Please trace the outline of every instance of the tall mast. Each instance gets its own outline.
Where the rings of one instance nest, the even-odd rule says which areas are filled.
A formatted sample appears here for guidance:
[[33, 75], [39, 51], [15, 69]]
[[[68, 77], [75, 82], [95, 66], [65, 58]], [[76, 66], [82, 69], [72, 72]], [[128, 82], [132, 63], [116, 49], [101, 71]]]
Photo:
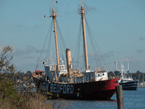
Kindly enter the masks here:
[[[85, 10], [86, 6], [85, 8], [84, 5], [85, 3], [82, 1], [84, 0], [81, 0], [80, 4], [82, 4], [83, 3], [83, 5], [81, 5], [81, 11], [80, 15], [81, 13], [82, 24], [83, 32], [82, 30], [83, 34], [83, 41], [84, 51], [85, 65], [86, 70], [89, 70], [88, 61], [87, 47], [86, 37], [85, 24], [85, 15], [87, 10]], [[81, 3], [81, 2], [82, 2], [82, 3]]]
[[[57, 35], [56, 22], [56, 18], [58, 15], [57, 16], [58, 11], [56, 6], [55, 5], [53, 0], [52, 0], [52, 4], [51, 4], [49, 12], [50, 16], [47, 17], [52, 17], [54, 26], [54, 30], [55, 42], [56, 52], [57, 66], [56, 70], [59, 71], [60, 67], [59, 69], [59, 53], [58, 48]], [[46, 17], [45, 15], [44, 17]]]
[[59, 53], [58, 48], [57, 35], [56, 22], [56, 18], [57, 16], [55, 14], [55, 10], [52, 10], [52, 16], [54, 25], [54, 29], [55, 41], [56, 51], [57, 65], [57, 71], [59, 71]]
[[88, 60], [87, 49], [86, 34], [85, 27], [85, 17], [84, 8], [82, 4], [81, 9], [81, 13], [82, 23], [83, 33], [83, 37], [84, 49], [85, 63], [86, 70], [89, 70], [88, 64]]

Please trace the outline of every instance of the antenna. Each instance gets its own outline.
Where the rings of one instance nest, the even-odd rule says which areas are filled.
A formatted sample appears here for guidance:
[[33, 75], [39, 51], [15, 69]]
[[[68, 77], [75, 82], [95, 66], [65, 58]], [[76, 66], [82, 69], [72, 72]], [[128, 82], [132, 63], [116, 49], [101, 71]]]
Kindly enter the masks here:
[[128, 72], [130, 69], [129, 63], [130, 63], [128, 58]]
[[80, 2], [78, 8], [78, 13], [81, 14], [81, 10], [82, 6], [81, 8], [82, 5], [84, 9], [84, 14], [87, 14], [87, 7], [84, 1], [82, 0], [80, 0]]
[[129, 75], [130, 66], [129, 65], [129, 58], [128, 61], [128, 66], [127, 75]]
[[55, 12], [56, 17], [58, 14], [58, 10], [55, 4], [54, 5], [54, 0], [52, 0], [52, 3], [49, 10], [49, 15], [52, 16], [52, 14], [53, 16], [52, 11], [56, 11]]
[[117, 60], [113, 63], [115, 63], [115, 66], [117, 72]]
[[44, 18], [52, 17], [53, 15], [53, 11], [55, 11], [55, 16], [58, 16], [58, 10], [55, 4], [54, 5], [54, 0], [52, 0], [52, 3], [49, 10], [49, 16], [45, 16], [44, 14]]

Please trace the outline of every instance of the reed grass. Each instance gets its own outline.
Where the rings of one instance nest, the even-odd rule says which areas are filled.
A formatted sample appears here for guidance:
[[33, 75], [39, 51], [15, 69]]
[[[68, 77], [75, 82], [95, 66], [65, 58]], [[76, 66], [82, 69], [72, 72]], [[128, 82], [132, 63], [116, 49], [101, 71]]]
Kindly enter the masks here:
[[29, 93], [23, 93], [17, 92], [14, 98], [11, 98], [7, 97], [3, 98], [3, 95], [1, 95], [0, 100], [0, 109], [54, 109], [54, 108], [53, 104], [46, 103], [47, 99], [48, 100], [46, 96], [40, 94], [34, 93], [30, 95]]

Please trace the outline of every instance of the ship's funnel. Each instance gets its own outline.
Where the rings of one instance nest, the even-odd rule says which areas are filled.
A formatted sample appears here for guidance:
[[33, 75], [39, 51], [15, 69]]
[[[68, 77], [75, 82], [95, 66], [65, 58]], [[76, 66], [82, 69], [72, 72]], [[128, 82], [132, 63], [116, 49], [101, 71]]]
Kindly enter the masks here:
[[72, 65], [71, 60], [71, 50], [70, 49], [66, 49], [66, 54], [67, 66], [68, 76], [71, 77], [72, 70], [71, 69], [71, 63]]

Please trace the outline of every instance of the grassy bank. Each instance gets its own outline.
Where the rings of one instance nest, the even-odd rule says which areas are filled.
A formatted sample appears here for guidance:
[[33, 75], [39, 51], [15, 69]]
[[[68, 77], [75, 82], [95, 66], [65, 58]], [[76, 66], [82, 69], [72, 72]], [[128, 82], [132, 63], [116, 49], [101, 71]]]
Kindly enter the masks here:
[[48, 98], [42, 95], [34, 93], [36, 94], [31, 95], [22, 93], [25, 95], [21, 95], [23, 94], [19, 92], [20, 93], [16, 93], [16, 95], [12, 98], [7, 97], [3, 98], [1, 95], [0, 100], [0, 109], [54, 109], [54, 108], [53, 104], [48, 104], [48, 103], [46, 104], [45, 102], [47, 99]]
[[46, 95], [42, 95], [41, 93], [39, 94], [35, 92], [29, 92], [27, 91], [31, 88], [29, 87], [23, 91], [19, 92], [17, 92], [17, 88], [15, 83], [10, 80], [11, 79], [4, 77], [6, 78], [1, 78], [0, 81], [0, 109], [48, 109], [46, 108], [53, 109], [55, 105], [47, 103], [44, 102], [48, 100], [48, 97]]
[[[8, 78], [7, 75], [0, 75], [0, 109], [54, 109], [54, 108], [57, 104], [57, 108], [62, 108], [64, 105], [66, 108], [67, 104], [65, 101], [64, 101], [60, 99], [58, 94], [54, 95], [52, 93], [48, 92], [42, 92], [38, 91], [38, 93], [34, 92], [27, 92], [31, 90], [29, 89], [35, 88], [31, 86], [24, 88], [23, 92], [22, 89], [21, 91], [19, 86], [19, 85], [14, 82], [16, 81], [12, 81], [11, 78]], [[47, 101], [54, 98], [57, 98], [57, 100], [53, 100], [51, 103]], [[19, 93], [18, 91], [17, 89], [19, 89]]]

